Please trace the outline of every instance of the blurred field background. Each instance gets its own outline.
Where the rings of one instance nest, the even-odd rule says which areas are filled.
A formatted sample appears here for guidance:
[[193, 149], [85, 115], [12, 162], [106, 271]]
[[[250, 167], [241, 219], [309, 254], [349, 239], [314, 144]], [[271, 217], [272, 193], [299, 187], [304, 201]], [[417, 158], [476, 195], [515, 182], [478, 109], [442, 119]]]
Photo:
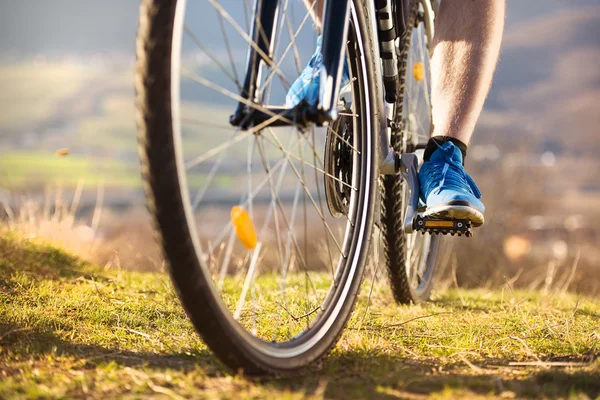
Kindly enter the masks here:
[[[153, 243], [149, 218], [145, 210], [136, 150], [133, 92], [133, 63], [138, 4], [134, 1], [22, 1], [0, 4], [0, 214], [6, 225], [55, 242], [101, 265], [116, 264], [126, 269], [154, 271], [164, 268], [159, 252]], [[600, 143], [597, 139], [600, 121], [600, 1], [584, 0], [509, 0], [503, 48], [494, 83], [467, 159], [468, 170], [481, 187], [488, 210], [486, 225], [471, 239], [447, 239], [440, 262], [444, 281], [464, 287], [496, 287], [508, 281], [517, 287], [545, 290], [569, 290], [597, 295], [600, 291]], [[188, 112], [216, 114], [221, 111], [202, 107]], [[207, 146], [206, 138], [198, 138], [197, 149]], [[68, 149], [69, 156], [57, 157], [59, 149]], [[232, 183], [225, 180], [221, 183], [225, 188]]]

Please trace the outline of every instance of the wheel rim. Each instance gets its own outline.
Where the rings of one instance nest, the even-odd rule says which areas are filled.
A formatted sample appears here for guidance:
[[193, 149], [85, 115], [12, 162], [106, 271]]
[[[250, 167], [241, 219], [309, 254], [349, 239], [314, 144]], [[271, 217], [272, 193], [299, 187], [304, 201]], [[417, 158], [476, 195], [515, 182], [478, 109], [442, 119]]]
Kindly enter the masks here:
[[[425, 21], [421, 20], [412, 30], [412, 35], [407, 56], [405, 90], [403, 101], [403, 118], [405, 129], [406, 147], [426, 143], [430, 136], [431, 120], [431, 88], [430, 55], [431, 51], [426, 32]], [[416, 296], [422, 296], [426, 294], [431, 283], [435, 269], [435, 254], [439, 245], [439, 237], [415, 233], [407, 234], [405, 240], [406, 246], [405, 267], [410, 288]], [[409, 190], [404, 184], [402, 190], [405, 205], [409, 199]], [[420, 15], [424, 12], [423, 6], [420, 2], [419, 7]], [[418, 153], [422, 158], [422, 149]]]
[[[356, 273], [365, 235], [364, 212], [369, 197], [371, 144], [367, 134], [359, 140], [359, 129], [354, 131], [351, 195], [347, 214], [337, 220], [328, 215], [323, 186], [327, 179], [349, 185], [341, 179], [328, 173], [323, 164], [324, 130], [310, 129], [302, 134], [298, 132], [285, 135], [270, 127], [254, 132], [241, 132], [227, 126], [225, 110], [232, 113], [236, 102], [235, 91], [239, 84], [240, 62], [235, 58], [236, 44], [230, 33], [235, 31], [245, 42], [244, 36], [235, 25], [235, 13], [216, 1], [206, 2], [217, 14], [216, 21], [223, 35], [225, 53], [220, 60], [209, 44], [204, 43], [194, 31], [188, 16], [195, 9], [178, 0], [173, 39], [171, 95], [173, 128], [179, 179], [190, 233], [203, 271], [214, 283], [213, 292], [222, 301], [225, 319], [259, 351], [273, 357], [293, 357], [315, 345], [336, 319]], [[282, 45], [286, 35], [280, 35], [274, 42], [276, 68], [263, 70], [263, 98], [273, 104], [285, 93], [286, 67], [304, 67], [312, 51], [301, 51], [296, 44]], [[214, 198], [243, 207], [252, 220], [258, 237], [258, 245], [252, 250], [240, 249], [239, 238], [230, 219], [214, 203]], [[303, 15], [287, 15], [294, 1], [283, 1], [277, 27], [288, 26], [290, 42], [299, 42], [302, 31], [312, 27], [305, 8], [296, 5]], [[355, 76], [359, 70], [365, 73], [364, 58], [351, 67], [351, 76], [358, 78], [352, 86], [354, 125], [362, 127], [370, 123], [368, 100], [362, 104], [359, 98], [360, 83], [366, 80], [364, 75]], [[188, 125], [198, 125], [202, 110], [194, 106], [194, 100], [211, 111], [203, 126], [205, 134], [203, 141], [212, 143], [198, 155], [188, 143], [195, 133]], [[223, 107], [213, 98], [210, 109], [201, 95], [192, 93], [183, 80], [192, 82], [226, 98]], [[310, 227], [320, 224], [322, 231], [322, 247], [309, 243]], [[221, 78], [209, 79], [201, 73], [212, 73], [205, 63], [211, 63], [213, 69], [230, 79], [229, 86]], [[185, 39], [202, 49], [203, 57], [196, 56], [196, 65]], [[316, 267], [313, 253], [318, 249], [325, 255]], [[304, 297], [291, 298], [290, 290], [299, 291], [304, 288]], [[243, 155], [239, 148], [245, 151], [242, 164], [228, 158]], [[277, 60], [277, 54], [291, 55], [292, 61]], [[227, 138], [213, 144], [219, 131]], [[218, 231], [206, 232], [206, 226], [219, 226]], [[206, 127], [212, 127], [211, 134], [206, 136]], [[238, 190], [227, 191], [228, 185]], [[223, 60], [230, 60], [229, 69]], [[317, 39], [313, 31], [312, 44]], [[241, 170], [246, 175], [240, 180]], [[280, 82], [284, 88], [275, 88]], [[302, 225], [298, 231], [296, 221]], [[215, 127], [215, 121], [223, 122]]]

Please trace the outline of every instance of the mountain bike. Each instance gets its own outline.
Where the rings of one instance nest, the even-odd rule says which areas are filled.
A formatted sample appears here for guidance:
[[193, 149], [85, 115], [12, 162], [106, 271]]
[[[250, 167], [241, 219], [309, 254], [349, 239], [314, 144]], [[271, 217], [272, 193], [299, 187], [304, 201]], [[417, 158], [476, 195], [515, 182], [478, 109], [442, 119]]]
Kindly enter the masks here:
[[[427, 300], [432, 289], [440, 235], [423, 235], [419, 232], [470, 235], [469, 221], [437, 221], [421, 217], [417, 173], [431, 125], [429, 61], [437, 4], [429, 0], [327, 0], [321, 33], [310, 16], [315, 11], [298, 0], [178, 1], [142, 0], [138, 35], [136, 77], [139, 150], [149, 206], [176, 291], [191, 321], [209, 348], [230, 368], [252, 375], [293, 371], [323, 357], [335, 345], [352, 312], [363, 277], [375, 225], [380, 229], [385, 261], [395, 299], [402, 304]], [[319, 103], [302, 102], [290, 109], [282, 106], [287, 91], [312, 54], [319, 34], [322, 38], [323, 67]], [[350, 79], [342, 79], [346, 67]]]

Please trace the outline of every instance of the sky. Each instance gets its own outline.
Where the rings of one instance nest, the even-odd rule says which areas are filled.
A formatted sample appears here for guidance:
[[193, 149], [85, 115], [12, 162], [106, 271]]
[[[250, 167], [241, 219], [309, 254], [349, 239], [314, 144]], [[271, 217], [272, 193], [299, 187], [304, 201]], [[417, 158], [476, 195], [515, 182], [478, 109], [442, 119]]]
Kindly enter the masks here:
[[[583, 124], [578, 130], [592, 131], [596, 123], [593, 110], [597, 109], [596, 100], [600, 94], [600, 50], [600, 0], [507, 0], [507, 16], [502, 50], [494, 81], [480, 125], [502, 125], [509, 131], [521, 132], [522, 127], [532, 126], [531, 132], [552, 132], [556, 127]], [[31, 59], [46, 58], [72, 61], [87, 60], [91, 56], [106, 60], [115, 55], [120, 60], [121, 76], [128, 80], [125, 85], [131, 94], [135, 42], [139, 2], [132, 0], [53, 0], [49, 1], [29, 0], [0, 0], [0, 64], [22, 59], [26, 65]], [[214, 17], [214, 11], [207, 1], [188, 0], [192, 15], [190, 24], [204, 41], [210, 44], [212, 33], [204, 22]], [[19, 82], [6, 77], [3, 111], [16, 106], [15, 99], [26, 98], [23, 91], [26, 73], [39, 73], [39, 69], [20, 73]], [[36, 109], [45, 121], [68, 123], [70, 109], [60, 108], [56, 118], [47, 118], [47, 105], [41, 104]], [[100, 83], [94, 81], [94, 91], [87, 89], [79, 94], [88, 97], [96, 96], [93, 103], [100, 104]], [[51, 93], [53, 75], [49, 73], [44, 87], [45, 93]], [[231, 12], [242, 12], [231, 4], [238, 0], [221, 0]], [[53, 65], [69, 73], [64, 64]], [[31, 95], [24, 104], [32, 107]], [[115, 121], [114, 116], [110, 115], [105, 119]], [[80, 97], [80, 104], [89, 104]], [[129, 131], [134, 124], [128, 122]], [[40, 130], [31, 126], [26, 129]], [[0, 131], [4, 126], [0, 120]]]
[[[123, 161], [122, 169], [106, 171], [106, 180], [118, 180], [122, 185], [139, 184], [133, 81], [133, 67], [139, 0], [0, 0], [0, 149], [0, 193], [7, 175], [10, 185], [18, 185], [43, 172], [54, 173], [52, 168], [35, 166], [30, 160], [44, 160], [53, 166], [56, 149], [67, 147], [72, 151], [70, 159], [91, 176], [106, 166]], [[507, 0], [507, 16], [501, 53], [492, 87], [476, 129], [472, 145], [488, 148], [503, 156], [525, 144], [532, 159], [548, 150], [565, 152], [565, 157], [590, 160], [591, 170], [599, 169], [600, 142], [596, 141], [600, 119], [600, 0]], [[215, 27], [215, 12], [206, 0], [187, 0], [192, 12], [190, 25], [204, 42], [218, 46], [219, 42], [211, 40], [210, 26]], [[597, 174], [588, 177], [583, 170], [574, 175], [581, 177], [583, 184], [600, 188]], [[241, 0], [219, 0], [233, 13], [242, 13]], [[60, 177], [73, 175], [72, 168], [56, 172]], [[200, 84], [192, 87], [210, 96]], [[215, 113], [204, 103], [204, 111]], [[305, 48], [312, 53], [312, 43]]]
[[[91, 54], [102, 52], [133, 54], [139, 2], [134, 0], [42, 0], [0, 0], [0, 54], [7, 53], [22, 55], [42, 54], [51, 55], [58, 55], [66, 53]], [[570, 8], [576, 8], [587, 5], [600, 4], [600, 0], [507, 0], [507, 29], [534, 18]], [[207, 2], [195, 1], [203, 8], [210, 8]], [[235, 0], [221, 0], [226, 4]], [[199, 13], [199, 19], [205, 13]]]

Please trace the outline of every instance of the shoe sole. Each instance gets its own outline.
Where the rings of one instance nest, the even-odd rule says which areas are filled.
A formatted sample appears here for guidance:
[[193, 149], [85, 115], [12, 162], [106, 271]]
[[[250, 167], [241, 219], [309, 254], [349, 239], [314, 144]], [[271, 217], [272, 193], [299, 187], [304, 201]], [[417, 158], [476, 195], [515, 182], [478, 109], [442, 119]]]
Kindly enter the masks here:
[[426, 209], [422, 215], [433, 218], [446, 219], [459, 219], [470, 220], [473, 226], [476, 227], [483, 225], [484, 221], [484, 217], [482, 213], [468, 203], [466, 202], [460, 202], [460, 204], [454, 204], [450, 203]]

